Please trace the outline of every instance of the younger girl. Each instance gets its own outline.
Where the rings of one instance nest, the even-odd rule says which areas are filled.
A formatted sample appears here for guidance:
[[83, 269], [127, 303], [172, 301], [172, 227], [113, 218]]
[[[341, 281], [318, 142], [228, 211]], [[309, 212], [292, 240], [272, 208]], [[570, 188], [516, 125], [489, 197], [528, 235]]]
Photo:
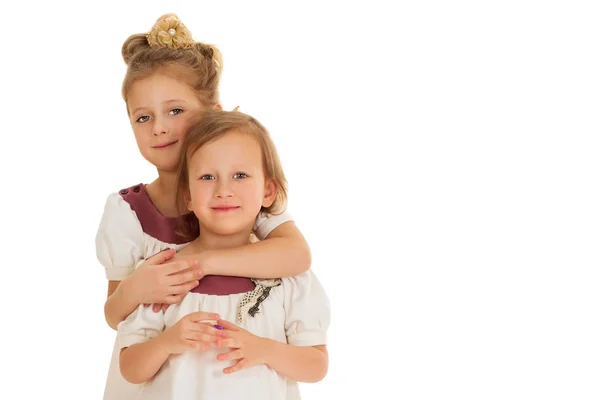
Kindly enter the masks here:
[[[170, 306], [165, 312], [155, 313], [142, 305], [118, 326], [118, 338], [121, 349], [120, 366], [123, 377], [133, 383], [147, 383], [141, 390], [139, 399], [287, 399], [300, 399], [296, 382], [315, 382], [323, 379], [327, 370], [326, 334], [330, 319], [328, 298], [313, 272], [306, 272], [292, 278], [265, 280], [231, 277], [204, 278], [179, 304]], [[276, 150], [266, 130], [255, 119], [238, 112], [213, 111], [205, 113], [193, 126], [183, 145], [178, 181], [186, 208], [196, 214], [199, 224], [182, 224], [182, 231], [193, 234], [199, 230], [200, 235], [179, 252], [185, 254], [229, 248], [248, 244], [254, 221], [260, 212], [275, 214], [284, 211], [286, 200], [286, 182]], [[247, 266], [249, 276], [253, 267]]]
[[[176, 251], [191, 239], [177, 235], [177, 219], [180, 215], [177, 194], [176, 170], [180, 156], [180, 150], [187, 131], [189, 116], [196, 112], [220, 108], [218, 90], [222, 62], [219, 51], [213, 46], [193, 41], [190, 33], [177, 17], [171, 14], [159, 18], [149, 33], [133, 35], [125, 41], [121, 51], [127, 67], [122, 93], [138, 147], [142, 155], [157, 168], [158, 178], [148, 185], [140, 184], [121, 190], [108, 196], [96, 238], [97, 256], [105, 270], [108, 281], [108, 296], [105, 306], [105, 314], [108, 324], [114, 328], [142, 303], [176, 303], [206, 275], [250, 276], [258, 278], [285, 277], [305, 272], [310, 267], [310, 251], [302, 235], [295, 226], [289, 214], [270, 215], [261, 212], [257, 217], [252, 229], [261, 242], [225, 248], [217, 247], [190, 252], [185, 256], [173, 258]], [[118, 368], [118, 350], [116, 340], [108, 376], [104, 399], [111, 400], [135, 398], [139, 387], [128, 383], [122, 378]], [[196, 217], [190, 212], [183, 217], [193, 224]]]

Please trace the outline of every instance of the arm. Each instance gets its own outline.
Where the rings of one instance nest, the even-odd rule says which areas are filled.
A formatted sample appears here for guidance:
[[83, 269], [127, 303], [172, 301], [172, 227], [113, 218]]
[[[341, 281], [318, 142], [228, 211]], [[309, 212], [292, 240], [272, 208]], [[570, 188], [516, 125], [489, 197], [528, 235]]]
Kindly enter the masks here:
[[108, 286], [108, 293], [104, 308], [105, 318], [108, 324], [112, 329], [116, 330], [118, 324], [122, 321], [131, 313], [132, 313], [139, 304], [137, 300], [131, 296], [131, 292], [126, 289], [126, 284], [122, 286], [121, 281], [109, 281]]
[[97, 257], [104, 268], [109, 282], [107, 300], [105, 304], [105, 319], [111, 328], [116, 329], [118, 323], [122, 321], [141, 303], [158, 303], [173, 304], [179, 302], [185, 293], [197, 285], [200, 269], [190, 270], [198, 262], [168, 262], [175, 254], [174, 250], [163, 251], [147, 258], [146, 240], [140, 222], [128, 203], [117, 192], [108, 196], [95, 240]]
[[323, 345], [311, 347], [294, 346], [269, 339], [264, 339], [268, 341], [268, 350], [265, 359], [265, 364], [282, 375], [288, 378], [299, 382], [314, 383], [320, 381], [326, 376], [328, 368], [328, 355], [326, 347]]
[[297, 275], [306, 271], [310, 268], [311, 260], [311, 255], [309, 247], [304, 237], [292, 220], [280, 225], [270, 232], [265, 240], [234, 248], [215, 251], [207, 251], [194, 255], [206, 275], [217, 275], [240, 276], [256, 278], [262, 278], [285, 277]]
[[187, 292], [197, 285], [201, 275], [201, 270], [193, 268], [196, 261], [192, 260], [173, 262], [168, 262], [176, 253], [172, 250], [166, 250], [159, 253], [149, 258], [131, 274], [121, 281], [109, 281], [108, 290], [108, 296], [104, 306], [105, 318], [110, 327], [116, 330], [118, 324], [134, 311], [139, 304], [146, 303], [155, 303], [174, 304], [179, 302]]
[[121, 373], [124, 379], [133, 384], [138, 384], [146, 382], [153, 378], [167, 360], [170, 354], [166, 347], [161, 334], [155, 338], [143, 343], [135, 344], [130, 347], [125, 348], [121, 350], [119, 365]]
[[211, 343], [215, 343], [218, 337], [223, 337], [223, 333], [216, 329], [210, 324], [203, 323], [207, 320], [215, 320], [219, 318], [217, 314], [206, 312], [194, 312], [183, 317], [173, 326], [163, 331], [164, 325], [163, 313], [155, 314], [148, 310], [139, 310], [127, 319], [124, 323], [119, 325], [119, 343], [122, 349], [119, 360], [120, 371], [125, 380], [134, 384], [144, 383], [152, 379], [167, 360], [171, 354], [180, 354], [190, 349], [205, 350], [211, 348]]

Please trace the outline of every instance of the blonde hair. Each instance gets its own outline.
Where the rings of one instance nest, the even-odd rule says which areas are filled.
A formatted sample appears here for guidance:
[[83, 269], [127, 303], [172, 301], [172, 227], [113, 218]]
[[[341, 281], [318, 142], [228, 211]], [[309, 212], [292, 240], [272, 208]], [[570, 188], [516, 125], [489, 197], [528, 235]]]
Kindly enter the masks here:
[[207, 108], [215, 107], [219, 102], [218, 89], [223, 65], [221, 53], [216, 47], [212, 45], [194, 41], [188, 29], [181, 22], [175, 14], [165, 14], [157, 20], [150, 32], [143, 34], [134, 34], [125, 41], [122, 47], [122, 55], [127, 66], [127, 70], [122, 87], [122, 96], [127, 104], [127, 96], [132, 84], [137, 80], [146, 78], [157, 72], [161, 72], [186, 83], [196, 92], [201, 103]]
[[[182, 146], [177, 180], [178, 184], [177, 204], [185, 205], [184, 194], [189, 193], [189, 162], [192, 157], [199, 149], [233, 131], [248, 134], [256, 140], [261, 148], [264, 179], [271, 179], [275, 185], [276, 195], [271, 207], [261, 207], [261, 212], [272, 214], [279, 214], [285, 211], [287, 204], [287, 183], [277, 150], [266, 128], [251, 116], [237, 111], [228, 111], [211, 110], [200, 113], [191, 120], [190, 127]], [[183, 233], [188, 236], [197, 230], [183, 224]], [[183, 215], [185, 210], [180, 210]]]

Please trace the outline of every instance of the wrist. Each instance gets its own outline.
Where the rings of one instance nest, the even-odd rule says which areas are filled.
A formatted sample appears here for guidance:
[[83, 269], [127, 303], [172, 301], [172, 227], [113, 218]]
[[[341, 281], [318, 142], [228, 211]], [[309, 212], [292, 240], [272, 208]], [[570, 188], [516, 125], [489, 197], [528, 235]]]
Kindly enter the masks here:
[[170, 356], [170, 355], [174, 353], [171, 344], [169, 336], [168, 331], [163, 331], [156, 337], [155, 342], [156, 351], [166, 358]]
[[260, 364], [265, 364], [266, 366], [271, 367], [273, 356], [278, 352], [277, 346], [280, 342], [267, 338], [261, 338], [260, 337], [261, 341], [260, 345], [262, 349], [262, 356], [260, 360]]
[[199, 265], [202, 271], [204, 276], [209, 275], [218, 275], [218, 272], [214, 265], [215, 252], [207, 250], [197, 253], [198, 266]]

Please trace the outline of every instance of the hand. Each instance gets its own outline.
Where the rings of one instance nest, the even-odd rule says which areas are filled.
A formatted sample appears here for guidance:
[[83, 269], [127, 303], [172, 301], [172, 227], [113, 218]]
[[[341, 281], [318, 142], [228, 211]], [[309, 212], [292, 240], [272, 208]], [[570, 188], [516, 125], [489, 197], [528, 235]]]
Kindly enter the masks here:
[[210, 348], [212, 343], [216, 343], [219, 337], [223, 338], [226, 337], [226, 333], [215, 328], [211, 323], [202, 321], [213, 320], [218, 320], [219, 314], [204, 312], [194, 312], [185, 316], [174, 325], [166, 330], [161, 335], [161, 339], [166, 346], [167, 351], [171, 354], [180, 354], [188, 349], [206, 350]]
[[150, 307], [148, 306], [152, 305], [152, 309], [154, 313], [161, 311], [161, 309], [164, 313], [170, 305], [171, 304], [162, 303], [158, 303], [152, 304], [148, 303], [144, 303], [145, 308], [146, 307]]
[[224, 327], [227, 339], [218, 339], [216, 343], [217, 347], [228, 347], [233, 349], [229, 352], [218, 354], [216, 359], [220, 361], [232, 360], [237, 361], [234, 365], [223, 369], [224, 374], [230, 374], [241, 370], [247, 368], [265, 363], [265, 356], [269, 350], [269, 344], [270, 340], [255, 335], [225, 320], [218, 320], [218, 324]]
[[137, 303], [157, 303], [152, 307], [155, 312], [165, 308], [169, 305], [179, 303], [188, 291], [196, 287], [203, 276], [202, 270], [197, 266], [197, 260], [172, 260], [176, 252], [172, 249], [168, 249], [149, 258], [121, 283], [126, 283], [127, 287], [126, 292], [135, 299]]

